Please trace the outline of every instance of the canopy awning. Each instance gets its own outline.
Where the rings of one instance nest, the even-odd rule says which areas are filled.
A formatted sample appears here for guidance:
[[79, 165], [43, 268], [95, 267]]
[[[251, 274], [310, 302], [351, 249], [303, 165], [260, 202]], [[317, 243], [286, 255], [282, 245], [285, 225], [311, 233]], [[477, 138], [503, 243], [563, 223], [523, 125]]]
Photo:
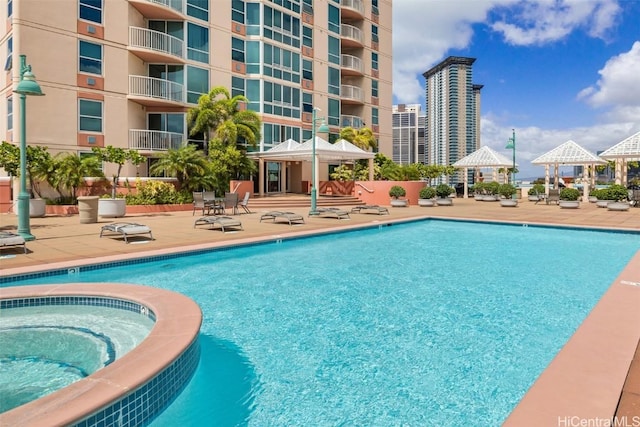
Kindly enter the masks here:
[[629, 160], [636, 160], [640, 159], [640, 131], [604, 151], [599, 156], [603, 159], [614, 159], [623, 158]]
[[465, 168], [470, 168], [509, 167], [513, 167], [513, 162], [505, 156], [499, 153], [487, 146], [484, 146], [474, 152], [464, 157], [453, 164], [454, 167]]
[[574, 165], [597, 164], [606, 164], [606, 161], [585, 149], [574, 141], [569, 140], [535, 159], [531, 163], [535, 165]]
[[[332, 144], [320, 137], [316, 136], [315, 142], [316, 142], [315, 150], [317, 158], [322, 161], [335, 160], [348, 160], [371, 159], [375, 157], [375, 153], [365, 151], [345, 140], [340, 140]], [[301, 144], [291, 140], [288, 140], [275, 146], [267, 151], [248, 153], [248, 157], [253, 158], [262, 158], [266, 160], [277, 160], [281, 161], [298, 160], [311, 160], [313, 153], [313, 140], [310, 139]]]

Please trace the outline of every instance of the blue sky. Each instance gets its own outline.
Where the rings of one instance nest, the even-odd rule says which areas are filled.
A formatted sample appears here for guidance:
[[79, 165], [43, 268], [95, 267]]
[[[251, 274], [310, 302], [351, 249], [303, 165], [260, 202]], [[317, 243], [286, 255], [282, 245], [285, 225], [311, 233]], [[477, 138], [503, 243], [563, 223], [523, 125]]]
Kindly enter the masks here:
[[484, 84], [481, 94], [481, 144], [489, 146], [511, 158], [511, 151], [504, 148], [514, 128], [516, 132], [517, 158], [521, 177], [544, 176], [544, 167], [530, 165], [530, 160], [571, 139], [594, 153], [612, 146], [640, 130], [640, 0], [393, 0], [393, 79], [394, 103], [424, 104], [424, 72], [450, 55], [474, 57], [474, 83]]

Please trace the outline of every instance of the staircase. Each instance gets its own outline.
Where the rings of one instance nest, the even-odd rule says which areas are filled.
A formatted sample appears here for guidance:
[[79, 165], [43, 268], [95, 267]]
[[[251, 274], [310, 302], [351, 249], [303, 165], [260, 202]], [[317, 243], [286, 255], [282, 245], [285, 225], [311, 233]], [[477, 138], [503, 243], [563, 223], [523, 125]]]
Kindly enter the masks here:
[[[249, 200], [248, 205], [249, 209], [268, 209], [277, 210], [286, 207], [310, 207], [311, 203], [311, 197], [306, 195], [296, 194], [294, 195], [288, 195], [268, 196], [262, 197], [252, 196]], [[317, 206], [322, 207], [337, 207], [348, 206], [362, 205], [366, 204], [356, 197], [352, 196], [321, 196], [317, 197]]]

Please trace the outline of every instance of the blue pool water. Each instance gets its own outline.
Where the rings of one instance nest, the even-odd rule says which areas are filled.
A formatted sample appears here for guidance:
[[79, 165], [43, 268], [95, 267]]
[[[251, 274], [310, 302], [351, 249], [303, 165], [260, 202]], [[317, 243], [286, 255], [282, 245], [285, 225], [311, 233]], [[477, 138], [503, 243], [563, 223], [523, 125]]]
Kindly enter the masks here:
[[200, 366], [188, 387], [152, 425], [281, 426], [389, 425], [499, 426], [640, 246], [638, 234], [614, 233], [432, 220], [353, 232], [252, 246], [84, 272], [71, 276], [55, 276], [19, 282], [23, 284], [81, 281], [105, 281], [144, 284], [182, 292], [199, 303], [204, 316], [200, 339], [202, 352]]

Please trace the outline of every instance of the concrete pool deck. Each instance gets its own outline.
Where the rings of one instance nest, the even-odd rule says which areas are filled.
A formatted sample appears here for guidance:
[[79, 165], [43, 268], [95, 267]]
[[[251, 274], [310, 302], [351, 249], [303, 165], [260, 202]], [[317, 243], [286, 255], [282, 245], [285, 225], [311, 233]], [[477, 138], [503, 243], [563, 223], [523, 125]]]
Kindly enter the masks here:
[[[160, 254], [280, 238], [427, 217], [477, 220], [640, 231], [640, 208], [626, 211], [609, 211], [589, 203], [582, 203], [580, 209], [562, 209], [555, 205], [535, 204], [524, 199], [514, 208], [505, 208], [494, 202], [479, 202], [472, 199], [455, 199], [453, 206], [389, 208], [390, 215], [352, 213], [347, 221], [330, 218], [308, 217], [308, 208], [285, 208], [305, 216], [305, 224], [291, 226], [287, 223], [260, 222], [260, 215], [269, 209], [262, 209], [239, 216], [244, 230], [229, 232], [192, 227], [196, 218], [190, 210], [178, 212], [128, 215], [124, 218], [102, 219], [93, 224], [80, 224], [78, 215], [31, 218], [31, 231], [37, 239], [27, 243], [28, 253], [23, 255], [20, 249], [3, 249], [0, 253], [0, 277], [59, 268], [71, 268], [83, 265]], [[640, 416], [640, 288], [640, 256], [636, 255], [615, 281], [588, 318], [531, 389], [506, 422], [512, 425], [572, 425], [578, 420], [611, 417], [614, 413], [632, 423], [632, 416]], [[128, 245], [118, 235], [99, 238], [101, 226], [113, 222], [135, 222], [149, 226], [153, 232], [153, 242], [146, 236], [132, 236]], [[12, 214], [0, 214], [0, 230], [15, 231], [18, 218]], [[577, 406], [562, 406], [567, 399], [577, 402]], [[590, 261], [597, 260], [597, 242], [593, 242], [594, 256]]]

